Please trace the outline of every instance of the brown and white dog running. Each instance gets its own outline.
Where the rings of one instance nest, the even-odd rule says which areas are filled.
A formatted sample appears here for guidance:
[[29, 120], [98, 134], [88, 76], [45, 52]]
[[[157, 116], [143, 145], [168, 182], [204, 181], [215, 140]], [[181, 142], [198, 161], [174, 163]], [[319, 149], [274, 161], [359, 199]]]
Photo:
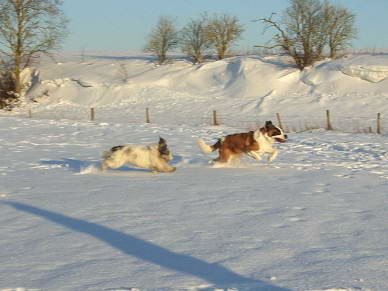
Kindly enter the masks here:
[[239, 159], [242, 154], [246, 154], [251, 157], [257, 160], [261, 160], [261, 155], [268, 153], [270, 154], [269, 161], [273, 161], [278, 156], [278, 150], [271, 146], [276, 142], [284, 143], [287, 139], [287, 135], [285, 135], [282, 129], [273, 125], [271, 121], [266, 121], [265, 126], [255, 131], [251, 131], [246, 133], [240, 133], [228, 135], [221, 138], [213, 145], [208, 145], [201, 139], [198, 140], [198, 144], [203, 152], [208, 153], [218, 150], [219, 154], [218, 158], [214, 159], [214, 162], [226, 164], [231, 163]]
[[146, 146], [144, 145], [138, 145], [130, 144], [122, 146], [117, 146], [113, 147], [108, 151], [104, 152], [103, 157], [103, 161], [101, 165], [101, 170], [104, 171], [108, 168], [119, 168], [126, 164], [142, 168], [149, 169], [154, 172], [173, 172], [177, 169], [169, 165], [168, 162], [172, 160], [173, 156], [168, 148], [166, 141], [161, 137], [158, 144]]

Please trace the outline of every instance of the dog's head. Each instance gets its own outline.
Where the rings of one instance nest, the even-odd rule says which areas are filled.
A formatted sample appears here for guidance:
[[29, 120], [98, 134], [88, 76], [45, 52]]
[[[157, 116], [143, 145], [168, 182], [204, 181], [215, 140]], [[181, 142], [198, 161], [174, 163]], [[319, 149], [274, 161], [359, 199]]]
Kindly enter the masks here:
[[169, 150], [166, 141], [162, 138], [160, 137], [158, 146], [158, 150], [161, 158], [167, 161], [167, 162], [173, 159], [173, 156]]
[[288, 138], [287, 135], [285, 135], [282, 129], [274, 125], [273, 124], [271, 121], [266, 121], [265, 125], [261, 130], [265, 132], [267, 135], [268, 136], [272, 138], [276, 141], [282, 143], [286, 142], [287, 138]]

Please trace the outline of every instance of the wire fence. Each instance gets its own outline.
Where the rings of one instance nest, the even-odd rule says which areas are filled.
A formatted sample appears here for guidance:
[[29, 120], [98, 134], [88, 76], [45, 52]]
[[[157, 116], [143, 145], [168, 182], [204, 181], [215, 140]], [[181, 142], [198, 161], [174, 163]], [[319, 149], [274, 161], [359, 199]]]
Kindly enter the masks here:
[[260, 127], [268, 120], [272, 121], [282, 128], [283, 128], [286, 133], [293, 133], [310, 131], [320, 129], [333, 130], [348, 133], [367, 133], [388, 134], [388, 119], [384, 119], [382, 114], [377, 112], [375, 116], [354, 117], [339, 115], [332, 115], [328, 110], [320, 115], [309, 116], [283, 115], [279, 113], [276, 113], [268, 115], [259, 115], [255, 116], [251, 115], [235, 116], [231, 120], [230, 115], [225, 114], [221, 114], [215, 111], [204, 120], [206, 123], [214, 125], [224, 125], [234, 127], [253, 129]]
[[287, 133], [294, 133], [310, 131], [320, 129], [333, 130], [348, 133], [365, 133], [388, 134], [388, 119], [385, 119], [381, 113], [376, 113], [375, 116], [349, 116], [332, 114], [329, 110], [324, 111], [320, 114], [299, 116], [277, 113], [262, 115], [249, 115], [238, 113], [232, 115], [213, 110], [198, 114], [196, 118], [192, 118], [193, 114], [181, 114], [172, 112], [154, 111], [150, 108], [143, 108], [134, 112], [129, 113], [125, 111], [115, 110], [114, 111], [101, 108], [79, 108], [71, 111], [67, 110], [66, 113], [59, 114], [52, 111], [46, 112], [33, 112], [30, 110], [17, 116], [35, 119], [64, 119], [78, 121], [109, 122], [116, 122], [132, 124], [140, 124], [144, 123], [173, 126], [175, 125], [214, 126], [223, 126], [249, 130], [253, 130], [262, 127], [265, 122], [269, 120], [281, 127]]

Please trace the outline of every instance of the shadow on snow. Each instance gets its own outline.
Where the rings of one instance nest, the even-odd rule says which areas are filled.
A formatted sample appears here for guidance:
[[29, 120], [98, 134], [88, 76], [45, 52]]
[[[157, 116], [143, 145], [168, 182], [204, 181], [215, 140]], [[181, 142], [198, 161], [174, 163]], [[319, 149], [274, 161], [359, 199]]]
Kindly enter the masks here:
[[262, 290], [281, 291], [291, 291], [288, 289], [274, 286], [259, 280], [256, 280], [242, 276], [218, 264], [208, 263], [188, 255], [175, 253], [169, 250], [131, 235], [120, 232], [110, 228], [47, 210], [17, 202], [5, 201], [0, 203], [14, 208], [20, 211], [41, 217], [50, 221], [68, 228], [74, 231], [89, 235], [119, 250], [127, 255], [133, 256], [145, 261], [173, 270], [197, 277], [217, 285], [244, 284], [255, 285], [254, 289], [248, 289], [258, 291]]
[[[61, 160], [44, 160], [40, 161], [41, 164], [46, 165], [58, 165], [62, 167], [67, 168], [73, 172], [78, 173], [87, 168], [93, 166], [97, 168], [100, 168], [101, 163], [99, 162], [83, 161], [82, 160], [70, 159], [65, 158]], [[144, 172], [148, 172], [151, 170], [145, 169], [126, 166], [124, 166], [119, 168], [115, 169], [115, 171], [131, 171]]]

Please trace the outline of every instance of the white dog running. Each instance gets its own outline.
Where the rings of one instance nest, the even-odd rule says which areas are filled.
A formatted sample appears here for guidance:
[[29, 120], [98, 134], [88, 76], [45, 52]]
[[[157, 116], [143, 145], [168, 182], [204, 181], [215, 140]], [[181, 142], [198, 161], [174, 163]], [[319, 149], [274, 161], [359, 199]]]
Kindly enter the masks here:
[[169, 165], [168, 162], [172, 160], [173, 156], [169, 150], [165, 140], [161, 137], [158, 144], [146, 146], [142, 145], [132, 145], [132, 144], [121, 146], [115, 146], [109, 151], [104, 152], [103, 157], [103, 161], [101, 165], [101, 170], [104, 171], [108, 168], [119, 168], [126, 164], [132, 165], [138, 167], [152, 170], [154, 172], [174, 172], [176, 168]]

